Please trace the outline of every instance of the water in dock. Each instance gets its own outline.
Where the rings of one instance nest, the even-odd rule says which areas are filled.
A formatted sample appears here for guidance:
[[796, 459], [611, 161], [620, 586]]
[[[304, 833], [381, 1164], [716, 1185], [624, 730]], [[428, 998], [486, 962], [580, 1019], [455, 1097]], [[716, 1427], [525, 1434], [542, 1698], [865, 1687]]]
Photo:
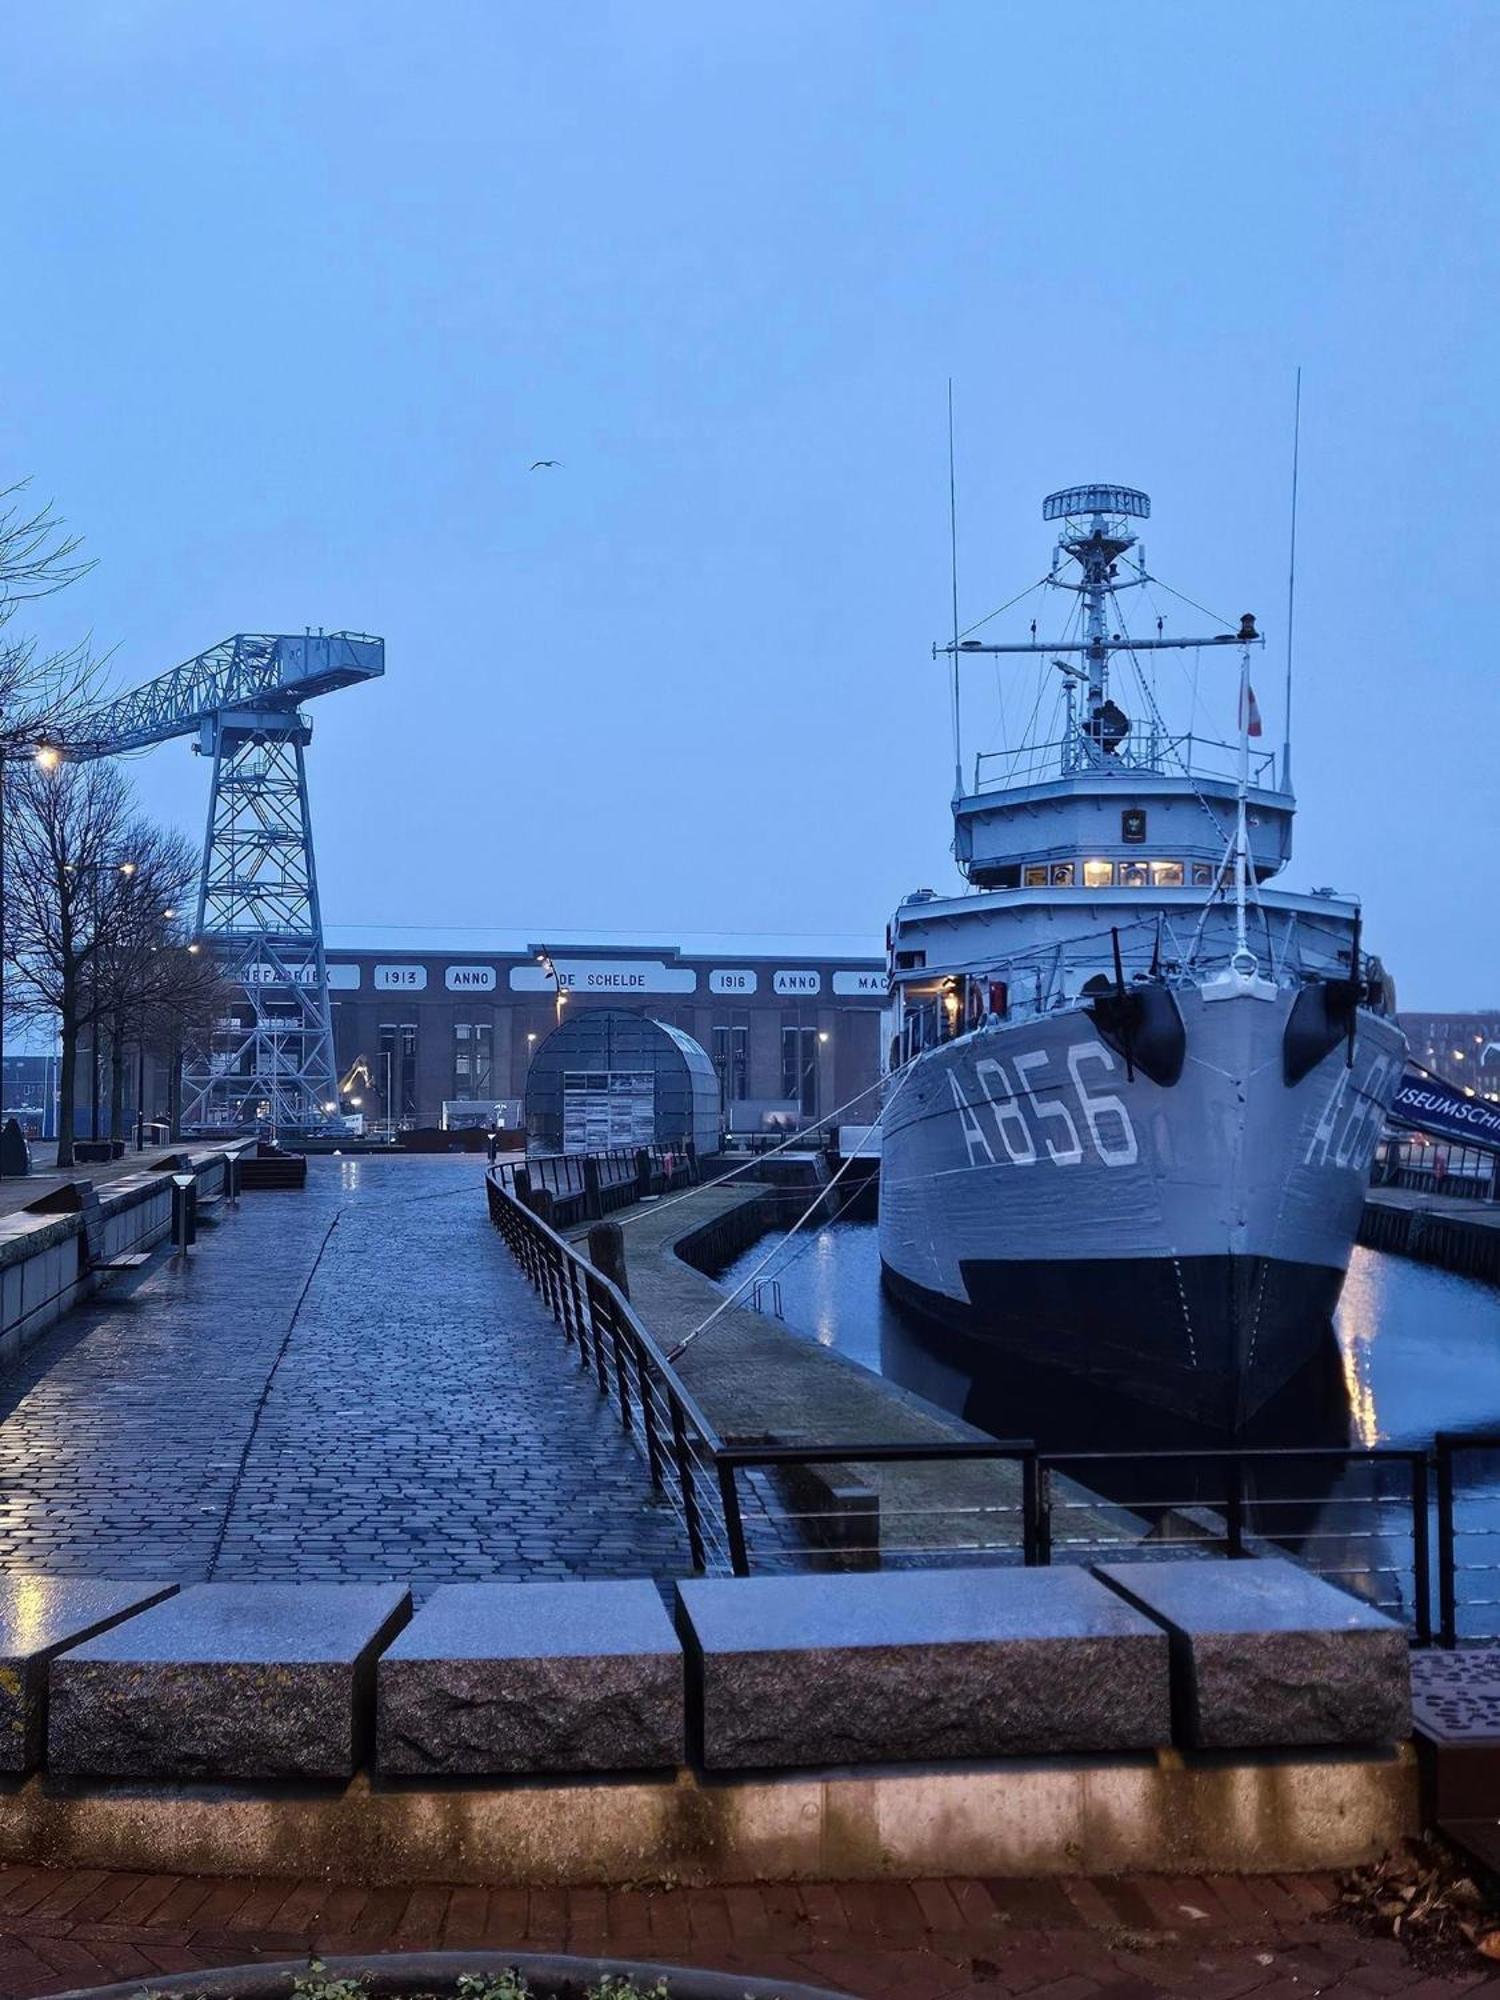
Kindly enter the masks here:
[[[1418, 1445], [1441, 1429], [1500, 1428], [1500, 1289], [1372, 1249], [1356, 1248], [1337, 1315], [1318, 1365], [1304, 1372], [1260, 1417], [1245, 1441], [1260, 1444]], [[766, 1267], [764, 1278], [777, 1280], [783, 1317], [791, 1328], [843, 1353], [998, 1435], [1033, 1437], [1043, 1449], [1066, 1450], [1187, 1442], [1180, 1417], [1125, 1407], [1115, 1395], [1096, 1408], [1078, 1380], [957, 1339], [901, 1309], [881, 1291], [876, 1224], [848, 1221], [800, 1235]], [[719, 1276], [724, 1286], [735, 1286], [766, 1258], [774, 1240], [767, 1237]], [[769, 1309], [776, 1294], [763, 1283], [759, 1302]]]

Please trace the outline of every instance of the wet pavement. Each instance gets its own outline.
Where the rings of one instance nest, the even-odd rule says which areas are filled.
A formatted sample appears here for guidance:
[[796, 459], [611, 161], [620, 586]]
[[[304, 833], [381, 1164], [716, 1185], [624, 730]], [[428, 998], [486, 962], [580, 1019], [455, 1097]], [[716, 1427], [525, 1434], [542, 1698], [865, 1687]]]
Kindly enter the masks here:
[[503, 1577], [665, 1577], [690, 1572], [686, 1543], [671, 1512], [654, 1498], [644, 1465], [487, 1221], [479, 1158], [313, 1158], [304, 1193], [253, 1192], [204, 1231], [187, 1261], [165, 1254], [61, 1321], [0, 1382], [0, 1569], [181, 1581], [408, 1581], [419, 1597], [443, 1582]]

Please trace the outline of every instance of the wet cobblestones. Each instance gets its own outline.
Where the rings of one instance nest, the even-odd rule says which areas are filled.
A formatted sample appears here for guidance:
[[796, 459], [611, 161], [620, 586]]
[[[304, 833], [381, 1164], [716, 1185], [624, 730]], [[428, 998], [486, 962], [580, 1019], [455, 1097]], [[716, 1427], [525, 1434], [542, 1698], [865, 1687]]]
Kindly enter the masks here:
[[0, 1384], [0, 1568], [185, 1581], [408, 1580], [420, 1596], [442, 1582], [492, 1577], [675, 1576], [690, 1567], [675, 1517], [653, 1497], [645, 1468], [485, 1219], [481, 1163], [473, 1157], [389, 1159], [313, 1159], [305, 1194], [251, 1194], [201, 1239], [189, 1261], [159, 1259], [134, 1282], [84, 1306], [42, 1339]]

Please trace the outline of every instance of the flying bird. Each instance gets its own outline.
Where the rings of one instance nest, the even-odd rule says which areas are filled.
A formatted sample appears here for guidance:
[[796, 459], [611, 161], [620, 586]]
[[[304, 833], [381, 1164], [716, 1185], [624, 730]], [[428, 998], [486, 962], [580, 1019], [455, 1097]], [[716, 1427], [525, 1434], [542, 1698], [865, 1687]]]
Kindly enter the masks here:
[[554, 459], [545, 459], [532, 462], [530, 470], [557, 467], [561, 467], [561, 462]]

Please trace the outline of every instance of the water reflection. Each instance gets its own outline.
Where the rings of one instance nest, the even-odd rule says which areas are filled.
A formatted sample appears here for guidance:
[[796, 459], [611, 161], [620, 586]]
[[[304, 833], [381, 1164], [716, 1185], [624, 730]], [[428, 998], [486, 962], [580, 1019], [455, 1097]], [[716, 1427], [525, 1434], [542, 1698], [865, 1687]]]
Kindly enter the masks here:
[[[1248, 1446], [1328, 1449], [1424, 1446], [1435, 1430], [1500, 1428], [1500, 1290], [1402, 1259], [1356, 1248], [1338, 1312], [1312, 1362], [1255, 1416], [1237, 1441]], [[1074, 1375], [1032, 1364], [938, 1328], [898, 1307], [880, 1288], [877, 1230], [871, 1222], [840, 1222], [809, 1239], [797, 1238], [765, 1274], [779, 1280], [783, 1315], [789, 1327], [835, 1349], [997, 1437], [1029, 1437], [1048, 1453], [1192, 1451], [1223, 1447], [1224, 1434], [1200, 1431], [1176, 1413], [1133, 1404]], [[1251, 1526], [1400, 1616], [1411, 1609], [1409, 1473], [1399, 1462], [1347, 1463], [1334, 1456], [1310, 1456], [1253, 1469], [1248, 1486]], [[1076, 1470], [1089, 1487], [1157, 1518], [1162, 1507], [1220, 1506], [1223, 1500], [1224, 1462], [1178, 1461], [1152, 1466], [1091, 1463]], [[767, 1255], [762, 1241], [720, 1279], [730, 1285]]]

